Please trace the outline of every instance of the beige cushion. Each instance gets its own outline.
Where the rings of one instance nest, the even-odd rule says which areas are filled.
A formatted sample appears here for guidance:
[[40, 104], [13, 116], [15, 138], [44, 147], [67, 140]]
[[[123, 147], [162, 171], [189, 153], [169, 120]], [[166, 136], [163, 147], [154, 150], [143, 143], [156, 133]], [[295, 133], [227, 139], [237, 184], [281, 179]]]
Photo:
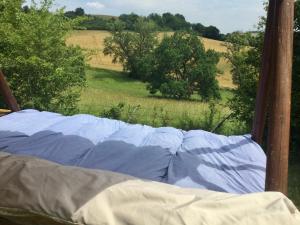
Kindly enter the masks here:
[[135, 225], [153, 225], [157, 224], [170, 225], [184, 224], [193, 225], [207, 224], [212, 225], [231, 225], [238, 224], [257, 225], [270, 224], [275, 225], [279, 224], [300, 225], [300, 216], [298, 211], [291, 201], [281, 194], [277, 193], [263, 193], [243, 195], [226, 194], [202, 190], [186, 189], [159, 183], [139, 180], [131, 177], [104, 171], [89, 170], [80, 168], [62, 166], [46, 161], [28, 157], [16, 156], [0, 153], [0, 224], [9, 225], [8, 220], [11, 224], [30, 225], [40, 224], [45, 225], [78, 224], [100, 225], [104, 224], [117, 225], [122, 224]]

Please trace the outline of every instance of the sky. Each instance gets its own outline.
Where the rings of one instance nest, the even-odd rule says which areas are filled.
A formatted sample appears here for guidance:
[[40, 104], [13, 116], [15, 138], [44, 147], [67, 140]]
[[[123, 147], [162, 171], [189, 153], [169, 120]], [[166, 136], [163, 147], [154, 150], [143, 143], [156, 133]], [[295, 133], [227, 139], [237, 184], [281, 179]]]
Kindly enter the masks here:
[[65, 6], [67, 10], [74, 10], [75, 8], [82, 7], [88, 14], [100, 14], [117, 16], [123, 13], [129, 13], [133, 12], [140, 15], [147, 15], [153, 12], [161, 14], [165, 12], [178, 13], [182, 14], [186, 17], [187, 21], [195, 23], [199, 22], [207, 26], [209, 25], [213, 25], [219, 28], [222, 33], [226, 33], [236, 31], [245, 31], [254, 30], [260, 16], [266, 15], [263, 8], [263, 2], [266, 0], [55, 0], [55, 8], [60, 8]]

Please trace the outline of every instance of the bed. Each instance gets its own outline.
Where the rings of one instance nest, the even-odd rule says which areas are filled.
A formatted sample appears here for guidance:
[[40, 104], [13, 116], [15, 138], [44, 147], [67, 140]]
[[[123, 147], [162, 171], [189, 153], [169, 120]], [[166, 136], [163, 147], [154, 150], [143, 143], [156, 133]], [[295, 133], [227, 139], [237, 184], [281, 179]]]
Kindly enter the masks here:
[[169, 127], [155, 128], [137, 124], [128, 124], [121, 121], [113, 120], [87, 115], [64, 116], [56, 113], [33, 110], [24, 110], [0, 117], [0, 225], [73, 225], [77, 224], [96, 225], [107, 224], [111, 225], [170, 224], [174, 225], [195, 224], [223, 225], [246, 224], [281, 224], [300, 225], [300, 213], [289, 199], [282, 194], [273, 192], [264, 193], [266, 164], [266, 157], [261, 147], [252, 140], [250, 135], [225, 137], [200, 130], [185, 131]]

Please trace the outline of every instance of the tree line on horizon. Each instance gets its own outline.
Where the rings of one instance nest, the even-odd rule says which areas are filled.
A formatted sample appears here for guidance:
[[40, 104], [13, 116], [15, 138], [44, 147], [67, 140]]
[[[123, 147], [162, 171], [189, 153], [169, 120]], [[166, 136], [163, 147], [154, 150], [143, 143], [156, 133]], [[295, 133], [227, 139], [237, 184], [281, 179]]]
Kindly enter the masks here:
[[74, 19], [78, 17], [85, 17], [85, 20], [82, 21], [78, 29], [96, 30], [110, 30], [111, 23], [114, 23], [117, 19], [125, 23], [125, 29], [129, 31], [134, 31], [134, 26], [138, 20], [142, 18], [155, 23], [157, 31], [193, 31], [199, 35], [203, 37], [212, 39], [217, 40], [225, 40], [225, 35], [221, 33], [217, 27], [213, 26], [206, 26], [200, 23], [192, 23], [188, 22], [184, 16], [180, 14], [173, 14], [169, 12], [163, 13], [162, 15], [155, 13], [151, 13], [146, 17], [140, 16], [134, 13], [126, 14], [122, 14], [118, 17], [109, 16], [91, 15], [85, 13], [84, 9], [80, 8], [77, 8], [73, 11], [69, 11], [65, 12], [65, 16], [71, 19]]

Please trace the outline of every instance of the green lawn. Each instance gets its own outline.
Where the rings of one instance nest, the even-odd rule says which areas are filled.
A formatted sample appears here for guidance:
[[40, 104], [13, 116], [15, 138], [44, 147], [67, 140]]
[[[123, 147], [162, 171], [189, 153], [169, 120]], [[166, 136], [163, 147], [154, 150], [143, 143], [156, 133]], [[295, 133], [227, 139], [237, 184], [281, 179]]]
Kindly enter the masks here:
[[[194, 95], [191, 100], [183, 101], [162, 98], [160, 95], [151, 96], [146, 89], [146, 84], [136, 80], [131, 79], [121, 72], [96, 68], [89, 68], [87, 71], [87, 87], [82, 93], [81, 100], [79, 106], [81, 113], [87, 113], [99, 116], [103, 110], [108, 110], [112, 107], [122, 103], [126, 103], [126, 108], [121, 119], [127, 120], [128, 114], [137, 106], [141, 106], [135, 113], [133, 122], [155, 126], [171, 126], [186, 129], [190, 128], [209, 129], [206, 121], [209, 113], [209, 104], [200, 101], [198, 96]], [[221, 92], [222, 100], [215, 106], [219, 113], [215, 113], [214, 124], [218, 123], [221, 119], [231, 113], [226, 106], [226, 101], [232, 94], [230, 90], [223, 89]], [[222, 132], [227, 134], [238, 133], [240, 129], [234, 129], [230, 121], [222, 127]]]

